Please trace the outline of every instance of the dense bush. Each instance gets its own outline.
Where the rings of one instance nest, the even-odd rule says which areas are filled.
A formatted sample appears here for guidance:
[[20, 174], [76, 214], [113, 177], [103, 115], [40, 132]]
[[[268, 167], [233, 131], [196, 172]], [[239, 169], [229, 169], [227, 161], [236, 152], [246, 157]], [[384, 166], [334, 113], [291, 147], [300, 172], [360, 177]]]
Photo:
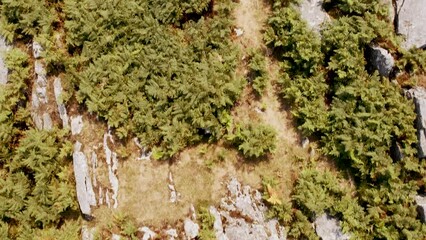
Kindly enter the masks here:
[[[285, 99], [292, 104], [292, 112], [298, 121], [300, 129], [305, 133], [315, 135], [320, 141], [322, 151], [333, 159], [356, 179], [355, 198], [341, 189], [329, 175], [312, 172], [306, 170], [302, 172], [296, 184], [293, 199], [293, 205], [309, 218], [324, 210], [342, 220], [344, 229], [360, 239], [420, 239], [426, 237], [425, 226], [418, 220], [413, 197], [418, 189], [416, 183], [425, 172], [424, 162], [416, 158], [416, 137], [414, 125], [415, 116], [413, 103], [402, 96], [400, 88], [374, 75], [369, 75], [365, 68], [364, 47], [373, 42], [385, 42], [391, 45], [398, 43], [390, 24], [382, 17], [386, 14], [376, 2], [364, 1], [333, 1], [328, 10], [332, 11], [336, 18], [327, 24], [321, 32], [321, 42], [307, 27], [300, 18], [296, 10], [289, 7], [276, 7], [269, 21], [270, 27], [266, 33], [265, 38], [282, 64], [283, 75], [281, 82]], [[392, 159], [390, 155], [391, 147], [395, 144], [399, 145], [404, 156], [401, 160]], [[406, 58], [407, 63], [402, 65], [422, 66], [419, 55]], [[300, 221], [306, 222], [301, 216]]]
[[249, 76], [249, 80], [251, 81], [252, 85], [253, 88], [258, 96], [261, 96], [267, 86], [268, 78], [267, 74], [266, 62], [265, 58], [260, 51], [257, 51], [253, 50], [250, 54], [249, 59], [250, 57], [248, 66], [250, 71]]
[[276, 147], [276, 133], [275, 129], [267, 125], [259, 124], [254, 124], [250, 123], [250, 124], [237, 125], [234, 133], [228, 136], [229, 140], [233, 143], [244, 156], [249, 158], [265, 156], [265, 155], [274, 151]]
[[103, 0], [77, 4], [73, 1], [65, 1], [67, 38], [68, 48], [82, 48], [81, 54], [84, 66], [75, 71], [75, 77], [78, 88], [77, 99], [88, 107], [89, 111], [97, 114], [107, 120], [109, 126], [113, 127], [120, 139], [136, 135], [145, 146], [154, 147], [165, 157], [173, 155], [189, 144], [195, 143], [201, 139], [200, 130], [208, 129], [213, 140], [223, 135], [224, 123], [221, 118], [228, 112], [241, 91], [243, 82], [235, 77], [236, 57], [237, 52], [229, 39], [231, 22], [228, 15], [231, 4], [228, 0], [217, 3], [215, 16], [202, 17], [197, 21], [189, 21], [183, 24], [181, 28], [175, 28], [161, 22], [151, 14], [153, 8], [160, 9], [162, 5], [150, 4], [136, 0], [118, 3], [112, 8], [112, 2]]

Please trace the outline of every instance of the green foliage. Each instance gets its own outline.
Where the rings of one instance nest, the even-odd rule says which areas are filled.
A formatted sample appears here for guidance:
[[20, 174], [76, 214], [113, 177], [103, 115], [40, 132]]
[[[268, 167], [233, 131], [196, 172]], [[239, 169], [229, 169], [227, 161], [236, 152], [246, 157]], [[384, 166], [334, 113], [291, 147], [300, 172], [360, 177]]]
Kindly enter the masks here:
[[[134, 0], [125, 2], [88, 0], [78, 4], [70, 0], [66, 0], [64, 8], [67, 18], [65, 25], [68, 32], [67, 43], [69, 48], [81, 48], [79, 71], [75, 71], [75, 79], [79, 88], [77, 95], [78, 101], [86, 104], [89, 111], [96, 113], [107, 121], [109, 126], [113, 127], [120, 138], [125, 138], [135, 135], [147, 146], [152, 147], [156, 146], [163, 153], [161, 157], [172, 156], [186, 146], [200, 141], [202, 137], [199, 133], [199, 129], [210, 129], [212, 140], [222, 137], [225, 125], [221, 123], [220, 117], [230, 109], [242, 90], [243, 82], [234, 76], [237, 52], [229, 39], [230, 32], [229, 10], [226, 6], [231, 5], [230, 1], [217, 2], [217, 14], [209, 18], [202, 17], [197, 21], [187, 21], [179, 28], [173, 28], [164, 23], [175, 22], [174, 18], [182, 18], [180, 13], [164, 16], [164, 21], [149, 14], [154, 10], [163, 16], [163, 9], [168, 7], [187, 9], [176, 12], [200, 12], [206, 5], [207, 1], [183, 3], [180, 7], [163, 2], [147, 3]], [[200, 9], [190, 10], [195, 6]]]
[[24, 130], [29, 127], [28, 121], [29, 119], [29, 112], [26, 105], [27, 96], [24, 94], [27, 89], [26, 81], [28, 81], [30, 68], [28, 62], [28, 55], [21, 50], [14, 48], [7, 52], [5, 60], [8, 70], [8, 81], [6, 85], [0, 87], [0, 163], [5, 163], [11, 156], [11, 151]]
[[206, 206], [200, 205], [197, 209], [197, 216], [198, 220], [200, 223], [200, 227], [199, 238], [202, 240], [211, 240], [216, 239], [216, 236], [213, 227], [215, 219], [214, 217], [209, 211], [208, 205]]
[[285, 99], [293, 104], [293, 108], [292, 112], [299, 124], [299, 128], [306, 134], [311, 134], [319, 132], [326, 127], [327, 117], [325, 98], [328, 87], [326, 84], [324, 75], [320, 73], [321, 64], [324, 58], [321, 49], [321, 45], [319, 37], [312, 31], [307, 29], [307, 24], [301, 20], [300, 15], [296, 9], [291, 6], [286, 8], [276, 8], [268, 21], [270, 27], [266, 30], [265, 37], [266, 43], [273, 48], [276, 54], [281, 61], [281, 66], [283, 70], [282, 76], [279, 81]]
[[249, 124], [237, 125], [234, 133], [229, 135], [228, 138], [238, 149], [244, 156], [249, 158], [265, 156], [265, 155], [274, 151], [276, 147], [276, 133], [275, 129], [267, 125], [259, 124], [253, 124]]
[[268, 80], [265, 57], [264, 57], [260, 51], [253, 50], [250, 54], [250, 58], [248, 66], [250, 70], [250, 74], [249, 75], [250, 79], [252, 82], [252, 86], [256, 93], [260, 96], [262, 95], [267, 85]]
[[[308, 30], [306, 25], [291, 7], [276, 7], [272, 16], [269, 20], [270, 27], [265, 34], [265, 39], [275, 52], [281, 62], [283, 73], [280, 82], [283, 89], [284, 99], [292, 104], [292, 111], [300, 128], [305, 134], [314, 135], [319, 139], [322, 152], [335, 159], [338, 165], [349, 169], [348, 173], [356, 179], [356, 187], [352, 194], [340, 187], [336, 178], [328, 172], [322, 173], [307, 169], [302, 172], [295, 186], [293, 196], [293, 207], [297, 208], [288, 224], [292, 224], [289, 235], [298, 238], [302, 237], [304, 226], [309, 224], [309, 219], [322, 212], [326, 212], [340, 219], [344, 230], [352, 233], [356, 239], [422, 239], [425, 235], [425, 225], [418, 221], [413, 198], [417, 190], [416, 183], [425, 172], [424, 163], [416, 157], [416, 132], [414, 128], [415, 115], [412, 102], [403, 97], [399, 88], [375, 75], [369, 75], [365, 68], [364, 47], [373, 42], [384, 42], [391, 46], [398, 44], [398, 39], [393, 32], [391, 25], [385, 19], [386, 11], [375, 1], [339, 1], [325, 1], [325, 7], [337, 17], [326, 25], [321, 32], [322, 36], [321, 40]], [[413, 51], [403, 54], [398, 66], [412, 74], [420, 74], [424, 67], [422, 53]], [[390, 149], [395, 142], [401, 147], [404, 158], [398, 161], [391, 158]], [[275, 214], [285, 216], [284, 211], [277, 210]]]
[[64, 218], [66, 213], [77, 211], [78, 207], [75, 201], [75, 190], [72, 178], [72, 173], [71, 162], [67, 157], [70, 153], [65, 152], [61, 149], [66, 145], [63, 140], [66, 132], [57, 131], [53, 132], [41, 131], [30, 129], [21, 138], [16, 149], [13, 149], [13, 157], [3, 168], [8, 171], [0, 180], [0, 202], [2, 202], [0, 209], [0, 215], [2, 220], [14, 228], [20, 229], [14, 237], [22, 237], [30, 233], [35, 229], [45, 229], [58, 227]]

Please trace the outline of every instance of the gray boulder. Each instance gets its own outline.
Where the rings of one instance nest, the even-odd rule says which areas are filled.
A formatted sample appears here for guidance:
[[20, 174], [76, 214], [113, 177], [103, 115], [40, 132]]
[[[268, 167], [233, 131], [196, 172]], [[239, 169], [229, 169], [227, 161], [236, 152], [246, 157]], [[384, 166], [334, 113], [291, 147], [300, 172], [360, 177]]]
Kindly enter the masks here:
[[385, 49], [377, 46], [370, 46], [369, 48], [368, 46], [366, 53], [367, 57], [367, 61], [370, 69], [373, 71], [378, 71], [379, 75], [386, 77], [390, 77], [389, 76], [393, 68], [395, 63], [394, 59], [390, 53]]
[[321, 216], [317, 217], [314, 223], [315, 227], [315, 230], [318, 236], [323, 240], [349, 240], [350, 238], [349, 234], [344, 234], [341, 229], [339, 222], [335, 219], [326, 214], [322, 214]]
[[402, 46], [407, 49], [414, 47], [421, 48], [426, 46], [426, 4], [424, 0], [396, 0], [397, 6], [396, 18], [396, 22], [397, 32], [405, 36], [405, 41]]
[[94, 191], [92, 185], [88, 165], [86, 157], [81, 150], [82, 144], [77, 141], [74, 146], [73, 159], [73, 163], [74, 173], [76, 184], [76, 190], [78, 202], [82, 213], [90, 218], [91, 214], [91, 206], [96, 206], [96, 200]]
[[426, 224], [426, 196], [424, 195], [417, 195], [415, 199], [416, 201], [417, 206], [417, 210], [419, 214], [420, 218], [424, 224], [425, 222]]
[[322, 23], [329, 20], [330, 18], [326, 12], [322, 9], [323, 0], [304, 0], [300, 3], [299, 8], [302, 17], [314, 31], [319, 32], [321, 28]]
[[44, 50], [40, 43], [36, 42], [38, 41], [33, 41], [32, 47], [33, 53], [33, 57], [36, 59], [41, 58], [41, 55]]
[[175, 240], [176, 237], [177, 239], [178, 235], [177, 230], [175, 229], [169, 229], [165, 231], [165, 233], [168, 237], [169, 240]]

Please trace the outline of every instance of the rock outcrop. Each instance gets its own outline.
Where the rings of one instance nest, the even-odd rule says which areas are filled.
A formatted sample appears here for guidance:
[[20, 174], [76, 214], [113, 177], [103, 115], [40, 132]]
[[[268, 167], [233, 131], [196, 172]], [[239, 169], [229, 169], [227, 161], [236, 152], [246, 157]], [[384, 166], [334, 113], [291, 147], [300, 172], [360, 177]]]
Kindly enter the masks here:
[[322, 215], [316, 218], [314, 224], [315, 226], [315, 230], [318, 236], [323, 240], [349, 240], [350, 238], [349, 234], [344, 234], [340, 226], [339, 222], [335, 219], [326, 214], [322, 214]]
[[242, 187], [240, 183], [234, 178], [228, 183], [228, 196], [222, 198], [219, 208], [210, 207], [209, 211], [215, 218], [214, 225], [214, 229], [217, 239], [228, 240], [232, 240], [247, 239], [245, 240], [256, 239], [286, 239], [286, 234], [284, 228], [278, 224], [278, 221], [274, 220], [266, 220], [264, 215], [267, 207], [263, 204], [261, 194], [257, 190], [253, 190], [248, 186]]
[[199, 226], [199, 225], [190, 219], [188, 218], [187, 217], [184, 221], [184, 226], [185, 236], [186, 236], [188, 240], [194, 239], [198, 236], [200, 227]]
[[423, 223], [426, 223], [426, 196], [424, 195], [417, 195], [415, 199], [416, 200], [417, 208], [418, 213]]
[[418, 157], [421, 158], [425, 158], [426, 156], [426, 91], [424, 88], [420, 87], [416, 87], [407, 91], [406, 92], [407, 97], [411, 99], [412, 97], [414, 100], [416, 113], [417, 115], [417, 121], [416, 128], [417, 126], [418, 146]]
[[397, 28], [397, 32], [405, 36], [405, 41], [402, 46], [407, 49], [414, 47], [418, 48], [422, 48], [426, 47], [426, 9], [426, 5], [424, 0], [396, 0], [397, 6], [397, 10], [395, 16], [395, 24]]
[[156, 235], [158, 235], [153, 231], [147, 227], [145, 226], [146, 227], [142, 227], [137, 230], [143, 233], [143, 235], [142, 240], [151, 240], [156, 239]]
[[47, 86], [48, 84], [47, 77], [47, 73], [44, 64], [44, 60], [40, 58], [43, 50], [42, 46], [34, 40], [33, 45], [33, 56], [35, 59], [34, 66], [34, 70], [36, 78], [34, 84], [32, 92], [31, 102], [32, 108], [31, 115], [36, 126], [38, 130], [39, 129], [49, 130], [52, 129], [52, 121], [50, 115], [46, 110], [48, 102]]
[[314, 31], [319, 32], [321, 28], [322, 23], [329, 20], [330, 18], [323, 8], [322, 9], [323, 0], [304, 0], [300, 3], [299, 8], [302, 17]]
[[54, 80], [53, 84], [54, 92], [56, 103], [58, 107], [58, 112], [60, 117], [62, 121], [62, 125], [65, 129], [65, 127], [69, 127], [69, 120], [66, 108], [64, 104], [62, 103], [61, 98], [61, 97], [63, 90], [61, 82], [61, 79], [58, 77], [57, 76]]
[[[111, 186], [113, 192], [112, 194], [112, 198], [114, 202], [113, 207], [113, 208], [117, 208], [118, 206], [118, 199], [119, 181], [117, 177], [116, 172], [118, 168], [118, 163], [117, 154], [110, 149], [108, 145], [108, 142], [114, 143], [112, 136], [110, 133], [105, 133], [107, 134], [104, 134], [103, 142], [104, 152], [105, 150], [106, 161], [108, 168], [108, 176]], [[106, 197], [107, 205], [108, 205], [109, 198], [109, 194], [108, 189], [106, 193]]]
[[369, 67], [371, 71], [378, 71], [379, 75], [386, 77], [389, 77], [393, 68], [395, 63], [394, 59], [390, 53], [385, 49], [377, 46], [369, 46], [371, 47], [367, 47], [366, 56], [367, 61], [368, 63], [368, 67]]
[[82, 144], [77, 141], [74, 146], [73, 159], [74, 174], [76, 183], [76, 187], [77, 197], [80, 209], [84, 216], [89, 219], [91, 218], [91, 206], [96, 206], [96, 199], [92, 184], [87, 161], [85, 154], [81, 150]]
[[8, 77], [8, 70], [5, 63], [5, 55], [9, 49], [9, 47], [6, 43], [5, 39], [1, 37], [0, 38], [0, 85], [5, 84], [7, 83]]

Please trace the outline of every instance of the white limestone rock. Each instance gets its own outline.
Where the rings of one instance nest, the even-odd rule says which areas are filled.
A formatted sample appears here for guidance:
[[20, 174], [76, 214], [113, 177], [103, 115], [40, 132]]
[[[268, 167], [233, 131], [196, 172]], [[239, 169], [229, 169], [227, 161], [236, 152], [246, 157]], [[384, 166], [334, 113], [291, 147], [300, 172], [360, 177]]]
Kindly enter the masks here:
[[318, 217], [317, 217], [314, 223], [316, 232], [319, 237], [324, 240], [349, 240], [350, 238], [349, 234], [345, 234], [343, 233], [339, 223], [337, 220], [327, 215], [328, 214], [324, 214]]
[[10, 48], [6, 43], [5, 39], [2, 37], [0, 37], [0, 85], [3, 85], [7, 83], [8, 79], [8, 70], [6, 66], [5, 60], [5, 56], [9, 50]]
[[82, 116], [80, 115], [76, 116], [72, 116], [71, 119], [71, 131], [72, 135], [75, 135], [80, 134], [83, 128], [83, 123]]
[[330, 20], [330, 18], [327, 13], [323, 10], [322, 6], [323, 0], [304, 0], [300, 3], [299, 8], [302, 19], [304, 19], [308, 24], [314, 31], [319, 32], [321, 28], [321, 25], [326, 21]]
[[200, 227], [199, 226], [199, 225], [188, 218], [187, 217], [184, 221], [184, 228], [185, 234], [188, 240], [193, 239], [194, 239], [198, 236]]
[[88, 166], [86, 157], [81, 150], [82, 144], [77, 141], [74, 146], [73, 159], [74, 174], [76, 183], [76, 189], [78, 202], [82, 213], [88, 216], [92, 215], [91, 214], [91, 206], [96, 206], [96, 200], [94, 192], [92, 185]]
[[156, 233], [147, 227], [145, 226], [140, 228], [137, 230], [143, 233], [143, 235], [142, 240], [149, 240], [153, 239], [152, 240], [156, 238]]
[[65, 127], [69, 127], [69, 119], [65, 105], [61, 102], [61, 97], [63, 90], [61, 82], [61, 79], [58, 77], [57, 76], [54, 80], [53, 84], [54, 90], [55, 99], [58, 107], [58, 112], [60, 117], [62, 121], [62, 125], [65, 129]]
[[422, 48], [426, 47], [426, 4], [424, 0], [396, 0], [397, 4], [397, 12], [395, 17], [397, 18], [397, 32], [405, 36], [405, 41], [402, 46], [407, 49], [414, 47], [417, 48]]
[[165, 231], [166, 235], [168, 236], [168, 240], [175, 240], [178, 236], [177, 230], [175, 229], [169, 229]]
[[34, 41], [33, 42], [32, 46], [33, 52], [33, 56], [36, 60], [37, 59], [41, 58], [41, 55], [44, 50], [43, 48], [38, 42]]

